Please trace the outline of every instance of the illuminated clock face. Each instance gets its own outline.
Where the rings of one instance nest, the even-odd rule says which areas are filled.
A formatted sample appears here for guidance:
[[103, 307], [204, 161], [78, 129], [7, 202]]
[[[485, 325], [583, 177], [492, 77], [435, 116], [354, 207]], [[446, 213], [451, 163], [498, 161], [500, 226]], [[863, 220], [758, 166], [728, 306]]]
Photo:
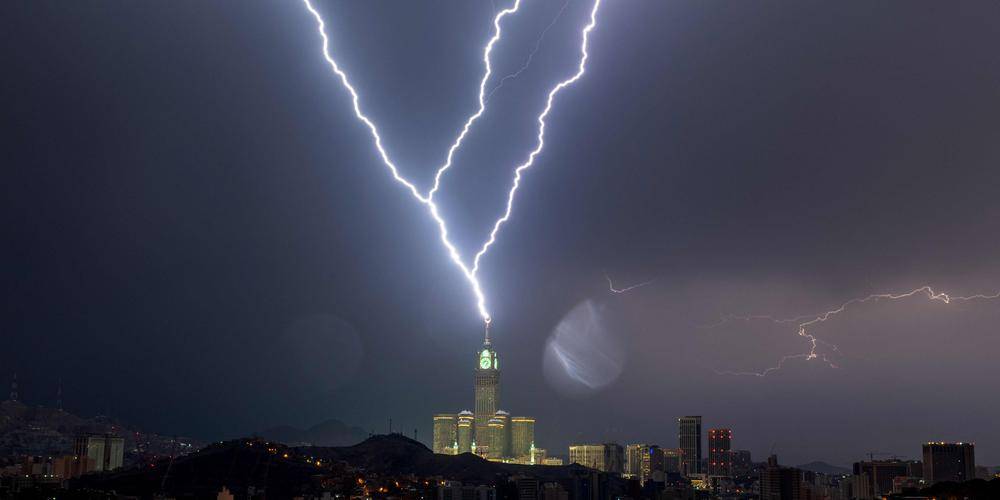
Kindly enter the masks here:
[[480, 364], [480, 365], [482, 369], [486, 369], [490, 368], [491, 362], [489, 358], [490, 357], [481, 357]]

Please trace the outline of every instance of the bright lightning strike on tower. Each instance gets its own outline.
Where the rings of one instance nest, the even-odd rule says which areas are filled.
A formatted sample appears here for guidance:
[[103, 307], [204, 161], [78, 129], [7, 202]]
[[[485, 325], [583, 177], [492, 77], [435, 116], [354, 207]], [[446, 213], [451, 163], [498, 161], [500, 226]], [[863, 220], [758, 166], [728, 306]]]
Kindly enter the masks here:
[[798, 324], [797, 334], [808, 340], [810, 347], [809, 352], [792, 355], [788, 355], [781, 357], [776, 365], [759, 372], [715, 371], [719, 375], [742, 375], [763, 377], [782, 368], [787, 361], [795, 359], [802, 359], [806, 360], [821, 359], [830, 366], [836, 368], [837, 366], [823, 354], [818, 352], [819, 344], [827, 345], [834, 351], [840, 350], [836, 345], [826, 342], [809, 333], [808, 329], [813, 326], [827, 321], [843, 312], [853, 305], [884, 300], [898, 300], [923, 295], [931, 301], [936, 301], [948, 304], [955, 302], [978, 300], [988, 300], [1000, 298], [1000, 292], [992, 294], [978, 294], [966, 296], [955, 296], [942, 292], [935, 292], [930, 286], [926, 285], [904, 293], [880, 293], [852, 299], [833, 309], [817, 315], [807, 316], [798, 316], [794, 318], [780, 319], [765, 315], [747, 316], [731, 316], [724, 318], [722, 322], [706, 327], [713, 328], [734, 320], [750, 321], [755, 320], [764, 320], [779, 324], [796, 322], [806, 318], [811, 318]]
[[514, 195], [520, 183], [521, 172], [530, 166], [543, 147], [545, 119], [551, 109], [556, 94], [582, 77], [588, 55], [586, 50], [590, 31], [596, 26], [596, 14], [601, 0], [596, 0], [590, 15], [590, 21], [583, 30], [583, 41], [581, 49], [581, 59], [577, 71], [572, 77], [557, 84], [549, 93], [545, 109], [538, 117], [539, 129], [537, 146], [529, 155], [527, 162], [516, 167], [514, 184], [508, 195], [507, 206], [503, 216], [494, 225], [489, 237], [475, 257], [472, 268], [466, 265], [459, 252], [449, 238], [446, 223], [433, 199], [440, 186], [441, 177], [451, 167], [453, 157], [474, 122], [485, 112], [485, 87], [492, 73], [490, 57], [493, 48], [501, 35], [501, 20], [519, 9], [521, 0], [516, 0], [512, 7], [501, 10], [493, 17], [494, 33], [484, 48], [483, 59], [485, 70], [479, 86], [479, 109], [467, 119], [460, 133], [448, 151], [446, 161], [436, 172], [433, 186], [425, 196], [412, 182], [402, 176], [384, 148], [377, 128], [373, 121], [361, 111], [359, 94], [351, 84], [348, 77], [330, 53], [330, 42], [325, 30], [325, 22], [309, 0], [301, 0], [316, 22], [318, 32], [323, 42], [323, 56], [344, 87], [351, 95], [354, 114], [368, 128], [380, 157], [396, 182], [404, 186], [417, 201], [425, 206], [438, 227], [440, 241], [447, 251], [450, 259], [461, 271], [475, 294], [478, 312], [488, 327], [491, 317], [486, 306], [486, 300], [477, 277], [480, 259], [494, 242], [500, 226], [507, 221], [511, 213]]

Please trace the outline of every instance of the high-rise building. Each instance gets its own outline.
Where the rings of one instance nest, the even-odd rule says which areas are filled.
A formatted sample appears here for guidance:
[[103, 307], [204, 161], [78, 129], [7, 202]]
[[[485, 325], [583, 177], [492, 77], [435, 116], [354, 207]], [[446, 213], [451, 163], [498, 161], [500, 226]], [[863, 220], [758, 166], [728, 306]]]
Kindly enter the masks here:
[[643, 450], [649, 446], [645, 444], [631, 444], [625, 446], [625, 464], [623, 476], [630, 479], [638, 479], [641, 469], [641, 463]]
[[627, 477], [640, 480], [640, 484], [644, 484], [652, 477], [654, 472], [665, 472], [664, 453], [662, 449], [656, 445], [636, 444], [626, 446], [625, 451], [626, 461], [625, 459], [624, 475]]
[[487, 327], [485, 340], [482, 348], [477, 355], [477, 367], [475, 373], [475, 401], [474, 405], [475, 435], [477, 443], [481, 445], [485, 444], [483, 438], [489, 435], [489, 422], [494, 416], [499, 406], [499, 394], [500, 388], [498, 360], [498, 355], [492, 347], [489, 336], [489, 331]]
[[529, 458], [528, 463], [532, 465], [543, 464], [548, 460], [547, 453], [547, 449], [537, 448], [533, 446], [529, 452]]
[[604, 449], [603, 445], [597, 444], [582, 444], [578, 445], [569, 445], [569, 462], [578, 464], [598, 470], [603, 470], [604, 466]]
[[79, 436], [75, 439], [74, 452], [78, 457], [86, 457], [94, 462], [91, 471], [111, 471], [122, 467], [124, 447], [124, 438], [110, 435], [93, 434]]
[[875, 499], [892, 493], [895, 477], [909, 477], [911, 467], [910, 462], [895, 459], [891, 460], [876, 460], [857, 462], [853, 464], [853, 472], [856, 490], [856, 496], [860, 499]]
[[708, 445], [709, 451], [708, 474], [714, 476], [723, 476], [732, 477], [733, 473], [732, 468], [732, 453], [731, 449], [732, 433], [731, 429], [723, 428], [714, 428], [708, 430]]
[[433, 452], [440, 454], [455, 454], [458, 437], [457, 432], [457, 415], [453, 414], [437, 414], [432, 418], [434, 419], [433, 434]]
[[974, 444], [968, 443], [927, 442], [923, 446], [923, 479], [931, 484], [938, 482], [947, 481], [961, 482], [975, 479], [975, 467]]
[[472, 412], [468, 410], [464, 410], [457, 415], [457, 453], [468, 453], [472, 452], [474, 416]]
[[683, 451], [683, 463], [682, 472], [685, 474], [694, 474], [701, 473], [702, 446], [701, 431], [702, 416], [685, 416], [678, 419], [678, 445]]
[[591, 444], [571, 445], [569, 448], [569, 459], [570, 463], [575, 463], [601, 471], [621, 475], [624, 471], [624, 449], [621, 445], [614, 443], [605, 443], [603, 444]]
[[510, 430], [508, 425], [509, 419], [509, 415], [504, 410], [498, 410], [488, 423], [489, 440], [488, 443], [489, 446], [488, 457], [492, 459], [501, 459], [509, 456], [509, 434]]
[[752, 471], [753, 465], [750, 450], [736, 450], [732, 452], [732, 467], [734, 476], [742, 477], [749, 476]]
[[521, 416], [511, 417], [510, 423], [511, 427], [511, 447], [510, 456], [516, 458], [529, 457], [534, 441], [534, 426], [535, 422], [534, 418]]
[[640, 468], [639, 480], [643, 484], [653, 478], [654, 474], [658, 472], [662, 474], [665, 470], [664, 455], [662, 449], [656, 445], [652, 445], [644, 452]]
[[683, 468], [683, 450], [679, 448], [667, 448], [662, 450], [664, 457], [664, 464], [665, 472], [672, 473], [681, 473]]
[[767, 466], [761, 470], [760, 481], [760, 500], [799, 500], [803, 499], [802, 486], [802, 471], [798, 469], [779, 466], [775, 455], [771, 455], [768, 459]]

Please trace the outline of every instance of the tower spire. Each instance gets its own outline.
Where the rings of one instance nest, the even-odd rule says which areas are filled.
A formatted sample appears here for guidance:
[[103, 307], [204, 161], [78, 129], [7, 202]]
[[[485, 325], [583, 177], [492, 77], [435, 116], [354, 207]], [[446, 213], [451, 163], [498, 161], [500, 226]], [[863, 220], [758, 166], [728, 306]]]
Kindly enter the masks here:
[[490, 345], [490, 322], [486, 320], [485, 325], [485, 336], [484, 345]]
[[19, 397], [18, 391], [17, 374], [15, 371], [11, 382], [11, 388], [9, 396], [9, 401], [18, 401]]

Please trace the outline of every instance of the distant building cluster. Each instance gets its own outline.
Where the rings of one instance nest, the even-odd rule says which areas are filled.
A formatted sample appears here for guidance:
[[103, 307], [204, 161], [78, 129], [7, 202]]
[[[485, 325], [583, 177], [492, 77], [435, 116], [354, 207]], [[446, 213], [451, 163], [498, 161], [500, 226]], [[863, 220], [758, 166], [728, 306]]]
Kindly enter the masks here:
[[694, 490], [734, 494], [751, 490], [751, 484], [741, 484], [739, 480], [749, 478], [753, 470], [750, 454], [748, 450], [732, 450], [733, 431], [728, 428], [713, 428], [708, 430], [707, 441], [707, 457], [705, 453], [701, 416], [684, 416], [677, 420], [677, 447], [665, 448], [655, 444], [642, 443], [623, 445], [615, 443], [585, 444], [574, 444], [569, 446], [569, 461], [630, 480], [636, 480], [642, 487], [683, 489], [690, 486]]
[[23, 401], [16, 373], [11, 379], [7, 401], [0, 401], [0, 499], [34, 489], [58, 489], [66, 486], [70, 480], [90, 474], [110, 472], [130, 466], [148, 463], [166, 455], [182, 455], [200, 447], [187, 441], [150, 434], [127, 431], [110, 419], [102, 416], [86, 419], [64, 411], [62, 407], [62, 384], [56, 388], [53, 406], [31, 406]]
[[0, 486], [5, 486], [0, 491], [5, 490], [13, 494], [25, 489], [40, 487], [63, 487], [68, 480], [92, 473], [113, 471], [123, 467], [124, 445], [124, 438], [103, 434], [91, 434], [76, 436], [72, 454], [53, 456], [40, 456], [28, 455], [21, 457], [20, 463], [14, 463], [0, 468]]
[[937, 483], [948, 482], [960, 483], [976, 478], [991, 478], [991, 472], [975, 465], [974, 445], [970, 443], [929, 442], [924, 444], [922, 451], [923, 460], [875, 459], [873, 453], [869, 460], [855, 463], [851, 472], [825, 474], [781, 465], [773, 454], [764, 463], [753, 463], [749, 450], [732, 450], [734, 432], [729, 428], [710, 428], [703, 438], [702, 416], [685, 416], [677, 419], [677, 448], [666, 448], [646, 443], [621, 445], [616, 443], [574, 444], [569, 446], [569, 461], [626, 480], [635, 480], [643, 492], [643, 498], [670, 498], [674, 494], [682, 498], [725, 498], [739, 498], [767, 500], [874, 500], [896, 495], [912, 494]]
[[491, 344], [488, 328], [483, 346], [477, 354], [474, 376], [474, 411], [466, 410], [456, 413], [441, 413], [433, 415], [433, 449], [435, 453], [453, 455], [464, 453], [473, 453], [489, 460], [529, 464], [561, 464], [561, 460], [546, 457], [546, 450], [535, 447], [535, 418], [526, 416], [513, 416], [500, 408], [500, 379], [499, 356]]

